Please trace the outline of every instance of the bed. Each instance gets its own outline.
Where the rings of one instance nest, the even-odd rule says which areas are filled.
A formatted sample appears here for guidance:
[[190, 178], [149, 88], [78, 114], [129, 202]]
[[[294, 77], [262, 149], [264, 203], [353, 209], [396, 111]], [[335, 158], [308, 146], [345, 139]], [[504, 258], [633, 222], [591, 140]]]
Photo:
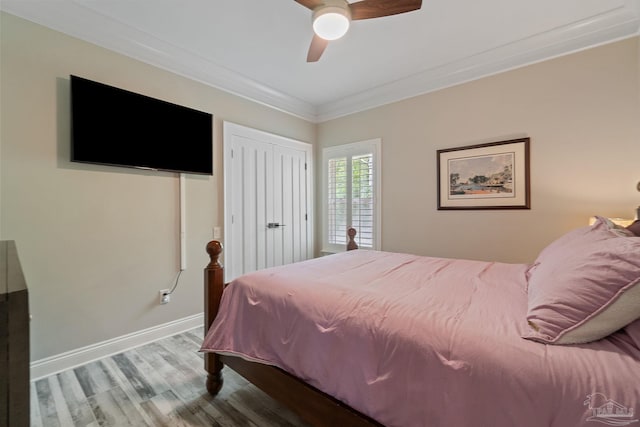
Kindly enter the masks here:
[[640, 399], [640, 221], [624, 229], [601, 217], [593, 226], [573, 230], [546, 247], [532, 265], [437, 258], [360, 249], [246, 274], [225, 286], [219, 258], [223, 247], [215, 240], [206, 247], [212, 259], [205, 271], [205, 339], [203, 345], [208, 392], [215, 395], [223, 385], [221, 369], [225, 364], [299, 414], [312, 426], [552, 426], [627, 425], [639, 423]]

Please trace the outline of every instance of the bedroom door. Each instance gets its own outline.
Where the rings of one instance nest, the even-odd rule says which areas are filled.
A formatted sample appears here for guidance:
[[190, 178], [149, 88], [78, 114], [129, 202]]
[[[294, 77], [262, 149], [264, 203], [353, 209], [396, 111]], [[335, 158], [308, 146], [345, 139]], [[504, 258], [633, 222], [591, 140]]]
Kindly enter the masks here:
[[311, 180], [312, 148], [310, 144], [304, 143], [231, 123], [225, 122], [223, 130], [224, 134], [225, 240], [225, 280], [229, 281], [244, 273], [303, 260], [313, 257], [313, 248], [311, 212]]

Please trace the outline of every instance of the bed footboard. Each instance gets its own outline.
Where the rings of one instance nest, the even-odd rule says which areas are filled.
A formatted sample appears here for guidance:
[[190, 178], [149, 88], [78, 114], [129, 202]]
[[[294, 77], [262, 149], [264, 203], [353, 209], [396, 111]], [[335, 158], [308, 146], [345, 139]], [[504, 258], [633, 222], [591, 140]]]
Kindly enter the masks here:
[[[351, 408], [347, 405], [311, 386], [279, 368], [248, 361], [238, 357], [206, 352], [204, 356], [207, 375], [206, 388], [209, 393], [215, 396], [223, 386], [222, 368], [225, 364], [252, 383], [299, 415], [304, 420], [314, 427], [348, 426], [353, 427], [383, 427], [381, 424]], [[211, 260], [204, 271], [205, 321], [205, 336], [217, 315], [225, 286], [223, 268], [219, 261], [219, 257], [222, 251], [222, 244], [217, 241], [210, 241], [206, 248]], [[347, 250], [353, 250], [359, 248], [355, 242], [356, 229], [349, 228]]]

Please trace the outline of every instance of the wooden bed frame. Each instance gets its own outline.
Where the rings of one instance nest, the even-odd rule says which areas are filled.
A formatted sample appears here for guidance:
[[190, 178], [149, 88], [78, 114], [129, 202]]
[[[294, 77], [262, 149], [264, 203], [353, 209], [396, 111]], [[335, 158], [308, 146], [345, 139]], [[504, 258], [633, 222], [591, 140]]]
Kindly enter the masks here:
[[[318, 427], [341, 426], [359, 427], [372, 426], [382, 427], [382, 424], [355, 410], [331, 396], [321, 391], [279, 368], [245, 360], [239, 357], [214, 353], [205, 353], [205, 369], [207, 373], [206, 387], [210, 394], [215, 395], [219, 392], [223, 384], [222, 370], [225, 364], [269, 395], [291, 409], [310, 425]], [[210, 241], [206, 248], [211, 260], [205, 270], [204, 286], [205, 306], [205, 335], [217, 314], [225, 286], [223, 268], [219, 261], [219, 257], [222, 252], [222, 244], [217, 241]], [[348, 231], [349, 240], [347, 250], [358, 249], [355, 239], [356, 230], [351, 227]]]

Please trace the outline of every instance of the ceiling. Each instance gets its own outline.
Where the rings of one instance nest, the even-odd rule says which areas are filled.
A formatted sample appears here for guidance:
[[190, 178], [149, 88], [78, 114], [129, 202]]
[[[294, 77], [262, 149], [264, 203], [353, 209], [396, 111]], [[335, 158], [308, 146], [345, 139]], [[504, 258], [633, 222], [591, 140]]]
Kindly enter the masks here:
[[640, 0], [424, 0], [421, 10], [394, 16], [354, 22], [346, 36], [330, 44], [318, 63], [306, 63], [306, 55], [312, 35], [310, 10], [290, 0], [3, 0], [0, 4], [2, 10], [73, 36], [314, 122], [320, 122], [571, 52], [639, 34], [640, 30]]

